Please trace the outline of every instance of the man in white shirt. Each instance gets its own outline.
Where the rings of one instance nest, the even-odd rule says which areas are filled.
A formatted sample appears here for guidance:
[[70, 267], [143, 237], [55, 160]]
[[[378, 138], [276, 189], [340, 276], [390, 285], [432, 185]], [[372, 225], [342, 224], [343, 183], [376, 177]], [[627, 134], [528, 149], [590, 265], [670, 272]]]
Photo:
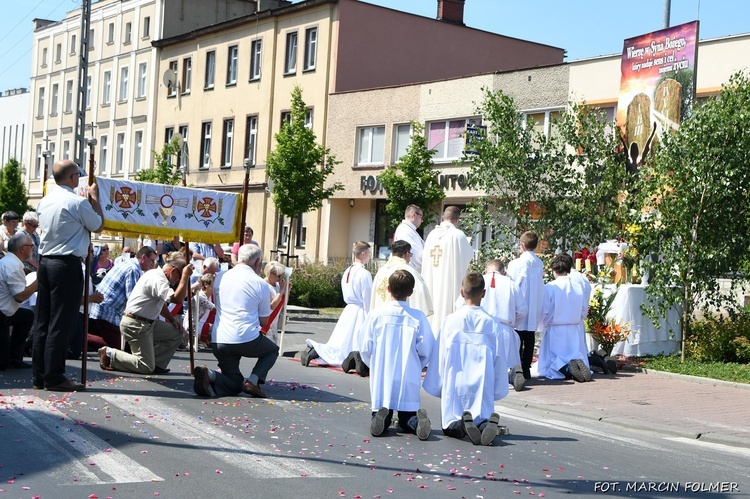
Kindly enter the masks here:
[[130, 246], [123, 246], [121, 255], [114, 259], [114, 265], [116, 265], [127, 262], [128, 261], [135, 256], [131, 254], [131, 250]]
[[460, 216], [460, 210], [454, 206], [447, 206], [444, 211], [442, 223], [430, 232], [425, 242], [424, 257], [421, 274], [429, 290], [434, 309], [434, 315], [430, 318], [433, 331], [437, 337], [444, 318], [455, 311], [455, 302], [460, 294], [461, 284], [474, 254], [473, 250], [465, 234], [457, 227]]
[[401, 240], [408, 242], [411, 246], [411, 257], [409, 265], [414, 268], [417, 272], [421, 272], [422, 262], [422, 257], [424, 249], [424, 242], [417, 230], [422, 223], [424, 214], [422, 209], [415, 205], [411, 204], [406, 208], [404, 219], [396, 228], [393, 238], [393, 242]]
[[[270, 299], [266, 283], [259, 275], [261, 271], [262, 249], [256, 245], [247, 244], [240, 247], [238, 253], [238, 264], [228, 271], [220, 273], [214, 284], [215, 302], [217, 313], [213, 331], [213, 350], [221, 372], [210, 369], [206, 366], [199, 366], [194, 369], [194, 390], [196, 394], [207, 397], [216, 396], [236, 395], [242, 391], [255, 397], [267, 398], [259, 385], [264, 383], [268, 373], [275, 363], [279, 352], [278, 345], [261, 333], [261, 328], [267, 324], [271, 312]], [[246, 380], [240, 370], [240, 362], [243, 357], [258, 359], [250, 376]]]
[[534, 253], [538, 243], [538, 237], [535, 232], [527, 231], [522, 234], [520, 241], [520, 246], [522, 253], [519, 257], [510, 262], [507, 268], [507, 275], [515, 282], [519, 289], [521, 301], [526, 305], [527, 313], [526, 319], [516, 325], [516, 331], [521, 341], [520, 354], [524, 379], [531, 379], [530, 368], [533, 359], [535, 339], [535, 333], [540, 323], [544, 293], [544, 285], [543, 276], [544, 266], [542, 261]]
[[[30, 309], [20, 308], [21, 304], [37, 290], [37, 282], [35, 278], [32, 283], [27, 285], [24, 269], [24, 262], [30, 258], [34, 249], [34, 244], [31, 238], [23, 231], [12, 236], [8, 241], [8, 252], [4, 258], [0, 259], [0, 372], [9, 368], [31, 368], [31, 365], [23, 361], [23, 348], [34, 321], [34, 314]], [[13, 326], [13, 333], [10, 337], [9, 327]]]

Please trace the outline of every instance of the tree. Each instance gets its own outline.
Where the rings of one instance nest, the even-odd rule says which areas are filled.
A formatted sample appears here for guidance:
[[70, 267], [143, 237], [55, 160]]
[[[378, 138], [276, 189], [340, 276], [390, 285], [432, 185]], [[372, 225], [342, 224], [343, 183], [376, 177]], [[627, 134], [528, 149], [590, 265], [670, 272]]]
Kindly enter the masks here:
[[164, 144], [160, 153], [156, 151], [152, 151], [154, 158], [154, 168], [148, 169], [143, 169], [137, 173], [133, 178], [137, 181], [170, 185], [179, 185], [182, 181], [182, 175], [180, 169], [176, 164], [172, 165], [172, 159], [180, 151], [179, 138], [173, 137], [170, 141]]
[[696, 308], [710, 306], [732, 310], [734, 302], [730, 293], [721, 291], [717, 278], [737, 276], [733, 274], [747, 261], [747, 250], [750, 246], [750, 168], [750, 130], [747, 125], [750, 114], [750, 81], [746, 74], [737, 73], [723, 86], [719, 95], [709, 99], [693, 112], [693, 116], [682, 124], [678, 131], [661, 135], [661, 144], [650, 164], [641, 169], [641, 202], [644, 207], [639, 215], [644, 245], [659, 249], [659, 260], [645, 265], [652, 271], [649, 292], [664, 299], [661, 306], [651, 306], [651, 315], [662, 313], [668, 306], [682, 306], [682, 360], [685, 354], [684, 343], [691, 333], [691, 319]]
[[4, 213], [7, 211], [13, 211], [21, 216], [31, 208], [28, 204], [28, 198], [26, 190], [22, 181], [21, 166], [15, 158], [10, 158], [6, 164], [0, 171], [0, 213]]
[[273, 201], [280, 213], [290, 218], [289, 254], [293, 254], [295, 227], [301, 215], [321, 206], [323, 200], [327, 199], [335, 192], [344, 188], [339, 182], [325, 188], [326, 179], [334, 172], [335, 165], [339, 163], [329, 149], [317, 143], [313, 130], [305, 125], [307, 109], [302, 97], [302, 89], [296, 85], [292, 92], [290, 122], [282, 123], [281, 130], [275, 135], [276, 147], [269, 154], [267, 160], [268, 177], [273, 184]]
[[417, 204], [423, 211], [425, 220], [430, 220], [438, 214], [437, 206], [445, 197], [444, 189], [439, 184], [437, 172], [432, 169], [433, 163], [432, 159], [436, 151], [427, 148], [427, 138], [424, 134], [424, 128], [420, 123], [412, 122], [412, 132], [411, 143], [396, 165], [391, 166], [377, 177], [388, 194], [388, 203], [385, 210], [391, 215], [394, 226], [400, 223], [407, 206], [411, 204]]

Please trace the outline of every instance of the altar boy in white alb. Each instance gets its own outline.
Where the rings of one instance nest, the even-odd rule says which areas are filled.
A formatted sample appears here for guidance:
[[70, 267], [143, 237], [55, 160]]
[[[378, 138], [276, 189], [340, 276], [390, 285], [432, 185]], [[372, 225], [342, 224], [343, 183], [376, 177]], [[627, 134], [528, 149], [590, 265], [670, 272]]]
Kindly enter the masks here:
[[430, 319], [433, 332], [437, 335], [444, 318], [455, 310], [455, 302], [460, 292], [462, 280], [474, 255], [473, 249], [469, 243], [464, 233], [457, 227], [461, 211], [456, 206], [447, 206], [444, 211], [442, 223], [430, 232], [426, 240], [421, 274], [426, 284], [432, 298], [434, 313]]
[[343, 272], [341, 283], [341, 287], [344, 300], [347, 304], [342, 313], [327, 343], [319, 343], [309, 339], [305, 341], [309, 347], [302, 354], [301, 362], [303, 366], [308, 366], [311, 360], [318, 358], [324, 363], [330, 365], [341, 365], [343, 360], [352, 352], [361, 351], [362, 339], [361, 328], [365, 321], [370, 308], [373, 276], [365, 266], [371, 259], [370, 245], [362, 240], [353, 244], [353, 253], [354, 263]]
[[365, 339], [361, 354], [362, 359], [370, 369], [370, 388], [373, 412], [370, 427], [372, 436], [380, 436], [390, 425], [394, 409], [398, 412], [400, 429], [408, 433], [415, 433], [420, 440], [427, 440], [431, 432], [430, 421], [425, 410], [420, 407], [420, 395], [421, 373], [430, 358], [435, 341], [428, 321], [424, 313], [409, 306], [406, 300], [414, 288], [415, 279], [407, 270], [397, 270], [389, 278], [389, 292], [395, 299], [372, 311], [364, 327]]
[[443, 434], [456, 438], [468, 436], [474, 444], [490, 445], [497, 435], [499, 416], [494, 410], [494, 402], [508, 395], [508, 384], [504, 333], [516, 334], [510, 326], [501, 324], [492, 317], [480, 306], [485, 295], [485, 284], [482, 274], [469, 272], [463, 280], [461, 294], [466, 304], [444, 320], [437, 345], [434, 349], [423, 387], [430, 394], [441, 398]]
[[393, 241], [397, 241], [402, 240], [408, 242], [411, 246], [411, 257], [409, 265], [414, 268], [417, 272], [421, 272], [424, 247], [424, 242], [417, 230], [422, 223], [424, 214], [422, 209], [412, 204], [406, 207], [404, 218], [399, 224], [396, 229], [393, 237]]

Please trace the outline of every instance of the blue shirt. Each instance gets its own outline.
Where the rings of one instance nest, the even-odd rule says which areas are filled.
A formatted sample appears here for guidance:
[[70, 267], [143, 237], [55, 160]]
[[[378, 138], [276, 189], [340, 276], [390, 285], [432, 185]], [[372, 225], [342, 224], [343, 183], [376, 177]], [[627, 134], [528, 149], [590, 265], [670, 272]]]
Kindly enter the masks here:
[[96, 213], [88, 200], [75, 194], [72, 188], [60, 184], [47, 195], [41, 199], [37, 207], [37, 211], [42, 232], [39, 253], [43, 256], [64, 256], [71, 255], [83, 258], [87, 257], [90, 241], [90, 232], [99, 228], [102, 222], [100, 215]]
[[89, 318], [100, 319], [119, 326], [129, 296], [143, 272], [137, 259], [130, 259], [115, 266], [108, 272], [97, 287], [97, 291], [103, 294], [104, 299], [101, 304], [91, 303]]

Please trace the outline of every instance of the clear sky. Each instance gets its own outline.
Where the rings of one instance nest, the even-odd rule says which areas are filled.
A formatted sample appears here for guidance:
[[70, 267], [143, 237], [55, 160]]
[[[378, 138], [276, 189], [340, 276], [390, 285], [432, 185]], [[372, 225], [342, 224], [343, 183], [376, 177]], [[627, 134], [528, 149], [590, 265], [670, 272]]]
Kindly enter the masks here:
[[[567, 49], [567, 61], [621, 52], [624, 39], [657, 30], [662, 28], [664, 0], [631, 0], [620, 2], [609, 0], [466, 0], [465, 23], [470, 27]], [[29, 86], [33, 18], [62, 20], [66, 12], [80, 7], [81, 0], [0, 0], [0, 91]], [[675, 25], [697, 19], [701, 21], [700, 39], [714, 38], [750, 32], [750, 0], [672, 0], [671, 24]], [[365, 0], [371, 3], [428, 17], [435, 18], [437, 11], [437, 0]], [[382, 33], [388, 37], [387, 26]]]

